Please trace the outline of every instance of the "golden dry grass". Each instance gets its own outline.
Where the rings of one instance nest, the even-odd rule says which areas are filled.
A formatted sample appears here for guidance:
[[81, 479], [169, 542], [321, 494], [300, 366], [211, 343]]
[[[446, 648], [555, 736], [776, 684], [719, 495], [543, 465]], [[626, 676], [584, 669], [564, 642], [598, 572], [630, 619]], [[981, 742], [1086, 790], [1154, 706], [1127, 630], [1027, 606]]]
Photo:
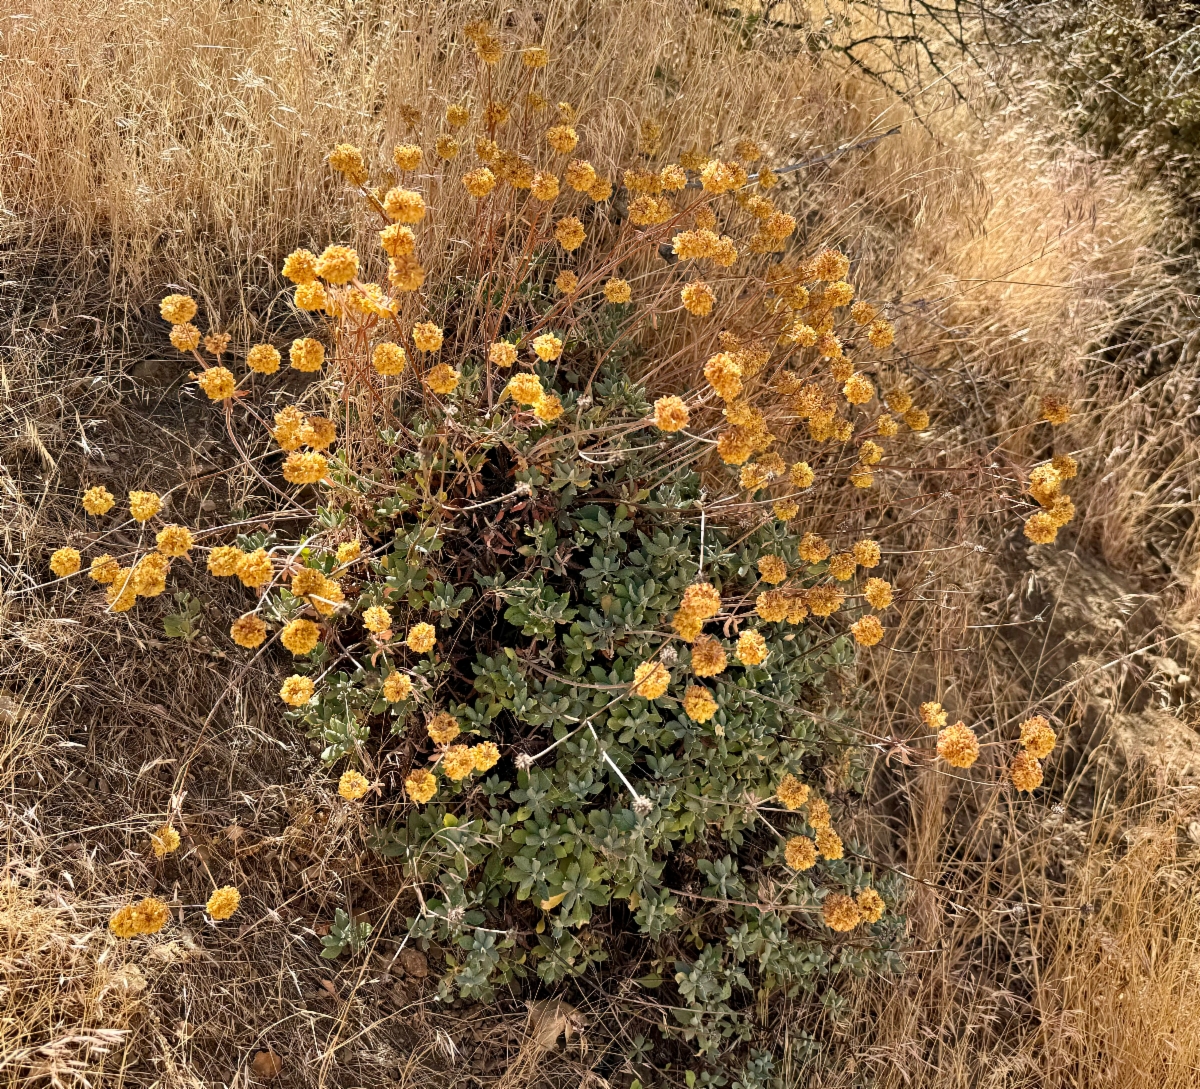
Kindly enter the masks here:
[[[306, 746], [280, 726], [267, 672], [250, 672], [210, 731], [201, 731], [228, 670], [215, 647], [166, 643], [156, 618], [113, 623], [63, 598], [22, 594], [73, 521], [78, 484], [98, 467], [125, 486], [187, 484], [188, 497], [224, 513], [245, 506], [252, 485], [205, 415], [177, 394], [183, 367], [165, 360], [153, 307], [167, 284], [186, 286], [243, 341], [286, 318], [274, 269], [293, 246], [364, 237], [369, 226], [334, 184], [322, 157], [342, 139], [379, 153], [406, 133], [403, 106], [433, 117], [472, 85], [471, 65], [453, 35], [478, 5], [169, 5], [101, 0], [69, 10], [36, 1], [3, 5], [6, 65], [0, 92], [6, 339], [0, 514], [5, 526], [3, 703], [6, 864], [0, 1064], [7, 1085], [231, 1083], [261, 1046], [277, 1050], [294, 1084], [517, 1084], [513, 1079], [629, 1084], [619, 1056], [543, 1048], [523, 1034], [524, 1010], [440, 1010], [427, 979], [397, 970], [396, 943], [378, 942], [367, 960], [335, 974], [320, 958], [314, 927], [368, 885], [392, 897], [396, 882], [363, 847], [365, 830], [344, 823]], [[1162, 267], [1164, 204], [1070, 144], [1032, 86], [1018, 109], [989, 108], [983, 76], [974, 115], [935, 88], [917, 103], [920, 120], [870, 82], [813, 59], [789, 32], [764, 30], [747, 45], [719, 19], [674, 1], [520, 4], [502, 23], [511, 39], [562, 42], [563, 87], [611, 167], [630, 124], [661, 116], [668, 148], [759, 136], [779, 163], [816, 157], [901, 124], [901, 134], [803, 173], [793, 194], [806, 248], [834, 241], [854, 256], [860, 292], [895, 303], [908, 362], [928, 379], [937, 428], [924, 454], [930, 513], [903, 571], [908, 586], [940, 588], [907, 615], [907, 642], [869, 667], [884, 697], [872, 731], [922, 749], [914, 708], [935, 695], [997, 742], [1033, 702], [1057, 713], [1071, 740], [1044, 798], [1017, 799], [991, 775], [969, 784], [877, 760], [878, 857], [911, 875], [912, 971], [899, 983], [861, 982], [844, 1014], [795, 999], [788, 1040], [776, 1041], [786, 1085], [1184, 1086], [1200, 1063], [1194, 783], [1106, 765], [1111, 717], [1161, 700], [1140, 646], [1187, 660], [1172, 611], [1194, 578], [1195, 439], [1184, 422], [1195, 366], [1157, 367], [1147, 342], [1174, 325], [1187, 338], [1185, 293]], [[1035, 402], [1053, 387], [1087, 408], [1064, 432], [1082, 465], [1074, 567], [1037, 586], [1019, 538], [1019, 517], [994, 497], [1047, 449]], [[246, 926], [231, 933], [193, 927], [147, 952], [118, 946], [103, 925], [123, 897], [154, 882], [199, 903], [211, 880], [235, 878], [247, 893]], [[1077, 575], [1104, 562], [1129, 574], [1146, 623], [1095, 634], [1096, 672], [1057, 651], [1075, 628], [1055, 618]], [[144, 849], [182, 754], [196, 758], [188, 861], [156, 864]], [[451, 197], [436, 227], [446, 252], [471, 224]], [[611, 1015], [601, 993], [578, 1000], [593, 1021]], [[1190, 728], [1195, 709], [1176, 692], [1171, 713]]]

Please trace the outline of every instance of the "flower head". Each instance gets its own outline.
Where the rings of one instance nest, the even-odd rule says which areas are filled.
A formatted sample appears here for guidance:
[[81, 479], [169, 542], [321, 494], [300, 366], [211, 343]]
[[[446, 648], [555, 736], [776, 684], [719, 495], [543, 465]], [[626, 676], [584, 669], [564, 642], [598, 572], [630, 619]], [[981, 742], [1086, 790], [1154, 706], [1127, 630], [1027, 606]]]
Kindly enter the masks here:
[[423, 654], [432, 650], [436, 644], [436, 632], [432, 624], [425, 622], [419, 622], [410, 629], [406, 638], [406, 645], [415, 652]]
[[1031, 756], [1038, 760], [1045, 758], [1054, 748], [1058, 737], [1046, 718], [1040, 714], [1023, 721], [1020, 725], [1020, 743]]
[[1071, 408], [1069, 402], [1054, 395], [1047, 395], [1041, 399], [1041, 418], [1055, 426], [1063, 425], [1071, 418]]
[[861, 373], [855, 373], [849, 377], [843, 388], [843, 394], [850, 404], [864, 404], [871, 400], [875, 393], [874, 386], [868, 378]]
[[527, 372], [516, 374], [506, 385], [506, 391], [514, 400], [523, 405], [534, 405], [542, 395], [543, 388], [537, 375]]
[[425, 383], [431, 391], [440, 396], [448, 395], [457, 388], [460, 378], [460, 373], [452, 368], [448, 364], [442, 363], [432, 368], [425, 376]]
[[869, 886], [859, 891], [856, 899], [858, 907], [864, 922], [871, 924], [878, 922], [882, 917], [886, 908], [885, 902], [876, 890]]
[[491, 170], [484, 165], [463, 175], [461, 180], [464, 187], [471, 196], [477, 199], [482, 199], [492, 192], [495, 187], [497, 179]]
[[302, 248], [294, 251], [287, 256], [282, 267], [283, 276], [298, 285], [310, 284], [317, 279], [317, 256], [310, 251]]
[[564, 216], [557, 221], [554, 234], [557, 241], [566, 252], [573, 252], [582, 244], [586, 237], [584, 228], [580, 220], [573, 216]]
[[350, 802], [358, 801], [367, 794], [370, 789], [370, 783], [361, 773], [353, 769], [348, 769], [339, 777], [338, 792], [339, 796]]
[[428, 769], [414, 769], [404, 781], [404, 789], [409, 798], [417, 804], [426, 804], [437, 792], [437, 782], [433, 774]]
[[531, 194], [535, 199], [544, 202], [552, 202], [559, 194], [559, 181], [555, 174], [545, 171], [536, 171], [533, 176], [530, 188]]
[[814, 825], [816, 832], [816, 846], [821, 855], [829, 861], [836, 861], [844, 857], [844, 845], [839, 835], [828, 824]]
[[803, 536], [798, 547], [798, 553], [801, 559], [810, 564], [818, 563], [827, 558], [832, 548], [825, 539], [814, 533], [810, 532]]
[[735, 400], [742, 389], [742, 370], [740, 366], [729, 353], [722, 352], [710, 357], [704, 368], [705, 379], [721, 398], [727, 402]]
[[316, 269], [318, 276], [331, 284], [341, 285], [349, 282], [358, 275], [358, 255], [352, 248], [330, 244], [322, 253], [318, 259]]
[[209, 555], [207, 566], [209, 573], [219, 577], [231, 577], [237, 574], [239, 564], [245, 554], [238, 546], [217, 546], [212, 549]]
[[757, 566], [761, 580], [769, 584], [777, 585], [785, 581], [788, 574], [787, 565], [783, 558], [772, 554], [768, 554], [759, 558]]
[[764, 637], [756, 630], [750, 629], [740, 633], [736, 647], [736, 656], [739, 662], [747, 666], [753, 666], [758, 665], [765, 661], [768, 655], [768, 650]]
[[921, 431], [925, 430], [929, 427], [930, 419], [928, 412], [924, 410], [916, 408], [912, 408], [903, 414], [903, 419], [906, 425], [913, 431]]
[[95, 557], [91, 562], [88, 576], [99, 584], [111, 584], [120, 572], [119, 563], [110, 555], [105, 554]]
[[440, 349], [443, 343], [443, 330], [433, 322], [421, 322], [414, 325], [412, 335], [416, 348], [421, 352], [431, 353]]
[[891, 585], [885, 580], [873, 577], [868, 579], [863, 588], [863, 595], [872, 608], [880, 611], [889, 607], [893, 600], [893, 591]]
[[198, 385], [211, 401], [223, 400], [232, 396], [236, 389], [236, 380], [232, 372], [223, 366], [213, 366], [202, 371], [194, 376]]
[[181, 840], [179, 833], [174, 827], [167, 823], [162, 825], [150, 834], [151, 847], [156, 857], [160, 859], [174, 852], [180, 846]]
[[1040, 763], [1030, 751], [1022, 750], [1014, 757], [1009, 769], [1009, 776], [1015, 788], [1020, 792], [1031, 792], [1041, 785], [1043, 778], [1043, 770]]
[[682, 702], [683, 708], [688, 717], [697, 722], [702, 723], [711, 719], [717, 711], [717, 705], [710, 692], [705, 686], [697, 685], [691, 685], [686, 689]]
[[537, 357], [547, 362], [556, 360], [560, 357], [563, 349], [563, 343], [554, 333], [547, 333], [539, 336], [533, 340], [532, 347]]
[[830, 556], [828, 567], [830, 575], [841, 582], [849, 581], [853, 576], [857, 565], [857, 561], [852, 553], [838, 553]]
[[427, 732], [430, 738], [435, 744], [443, 746], [448, 744], [460, 734], [460, 727], [456, 719], [447, 712], [439, 712], [430, 719], [426, 726]]
[[686, 427], [689, 421], [689, 411], [683, 400], [679, 396], [669, 395], [657, 399], [654, 404], [654, 423], [659, 430], [670, 433], [677, 432]]
[[247, 354], [246, 361], [248, 368], [257, 373], [268, 375], [276, 373], [280, 367], [281, 357], [280, 353], [272, 344], [257, 344], [250, 348]]
[[679, 607], [681, 612], [685, 612], [701, 619], [707, 619], [716, 615], [720, 611], [721, 601], [719, 592], [709, 583], [700, 582], [689, 585], [685, 590]]
[[194, 351], [200, 343], [201, 334], [198, 328], [189, 322], [172, 326], [169, 336], [170, 341], [175, 348], [184, 353]]
[[692, 672], [699, 677], [707, 677], [719, 675], [727, 666], [727, 655], [725, 649], [717, 639], [709, 635], [699, 635], [692, 645], [691, 660]]
[[776, 797], [790, 810], [797, 810], [807, 803], [810, 793], [810, 788], [788, 772], [781, 780], [776, 791]]
[[61, 578], [70, 576], [79, 571], [81, 566], [81, 555], [79, 551], [73, 548], [65, 547], [57, 550], [52, 554], [49, 564], [51, 572]]
[[793, 464], [789, 473], [789, 479], [793, 487], [803, 490], [811, 486], [815, 479], [815, 474], [807, 462], [801, 461]]
[[[293, 341], [289, 351], [290, 368], [307, 373], [314, 373], [320, 370], [324, 361], [324, 347], [320, 342], [312, 338], [298, 338]], [[277, 368], [279, 355], [276, 351], [275, 356]]]
[[883, 636], [884, 630], [877, 616], [868, 613], [851, 625], [851, 632], [856, 642], [860, 645], [869, 647], [878, 644]]
[[269, 582], [273, 574], [273, 565], [269, 554], [264, 549], [260, 548], [252, 552], [242, 554], [238, 557], [236, 574], [245, 586], [257, 588]]
[[161, 499], [156, 493], [144, 491], [133, 491], [129, 493], [130, 513], [136, 521], [143, 523], [154, 517], [158, 512], [161, 506]]
[[1032, 542], [1036, 544], [1049, 544], [1055, 540], [1059, 528], [1053, 515], [1045, 511], [1036, 511], [1025, 521], [1023, 529], [1024, 535]]
[[315, 685], [311, 678], [294, 674], [285, 679], [281, 687], [279, 695], [283, 702], [294, 707], [304, 706], [312, 699], [315, 692]]
[[862, 917], [859, 907], [853, 899], [843, 894], [836, 893], [826, 897], [822, 905], [822, 916], [826, 925], [832, 930], [839, 932], [847, 932], [854, 929], [861, 921]]
[[560, 417], [563, 413], [563, 408], [561, 400], [556, 394], [548, 392], [540, 395], [533, 407], [533, 412], [536, 418], [547, 423], [552, 422]]
[[393, 670], [384, 680], [381, 690], [384, 699], [390, 703], [400, 702], [408, 699], [412, 691], [412, 683], [408, 675]]
[[241, 899], [240, 892], [233, 886], [223, 886], [215, 890], [210, 896], [206, 904], [206, 909], [210, 917], [215, 920], [220, 921], [229, 919], [239, 908]]
[[309, 620], [300, 618], [291, 620], [282, 630], [280, 640], [284, 647], [297, 657], [309, 654], [317, 645], [320, 635], [320, 630], [317, 624]]
[[363, 624], [370, 631], [377, 634], [389, 630], [393, 619], [388, 609], [382, 606], [371, 606], [363, 613]]
[[159, 303], [160, 313], [164, 320], [173, 325], [179, 325], [191, 322], [197, 312], [197, 304], [190, 296], [181, 294], [172, 294], [163, 298]]
[[422, 156], [422, 150], [418, 145], [410, 144], [402, 144], [393, 148], [393, 161], [401, 171], [413, 171], [419, 166]]
[[616, 278], [610, 278], [603, 287], [605, 300], [611, 304], [621, 304], [628, 303], [631, 299], [631, 287], [627, 280]]
[[980, 749], [978, 740], [974, 732], [960, 721], [940, 730], [937, 741], [937, 754], [954, 768], [967, 768], [973, 765], [978, 758]]
[[827, 617], [840, 609], [845, 599], [845, 595], [836, 585], [828, 584], [811, 587], [807, 592], [806, 601], [808, 609], [817, 617]]
[[186, 527], [172, 524], [165, 527], [156, 534], [156, 544], [159, 552], [166, 556], [178, 558], [187, 556], [194, 543], [191, 531]]
[[930, 729], [939, 729], [946, 725], [948, 715], [939, 702], [931, 701], [920, 704], [919, 713], [922, 722]]
[[282, 470], [284, 478], [290, 483], [298, 485], [314, 484], [325, 478], [328, 468], [328, 461], [323, 455], [313, 452], [308, 453], [293, 451], [285, 460]]
[[546, 136], [547, 142], [551, 148], [560, 154], [570, 154], [578, 144], [578, 135], [575, 129], [567, 124], [555, 125], [547, 131]]
[[266, 638], [267, 632], [266, 626], [263, 620], [253, 613], [248, 613], [235, 620], [231, 626], [230, 633], [232, 639], [237, 645], [247, 648], [254, 648], [262, 644]]
[[491, 741], [486, 741], [472, 747], [470, 751], [473, 759], [475, 771], [481, 773], [488, 771], [497, 764], [500, 758], [500, 753], [496, 744]]
[[87, 513], [98, 517], [108, 512], [115, 503], [115, 497], [103, 486], [98, 485], [85, 490], [81, 501], [84, 508]]
[[455, 745], [448, 748], [441, 762], [442, 770], [448, 778], [454, 781], [460, 781], [470, 775], [474, 770], [474, 757], [470, 746], [462, 745]]
[[784, 857], [786, 863], [791, 869], [802, 872], [810, 869], [817, 863], [817, 851], [813, 840], [805, 836], [792, 836], [787, 841], [785, 846]]
[[669, 671], [660, 661], [644, 661], [636, 667], [634, 677], [632, 689], [635, 694], [650, 701], [662, 696], [667, 690], [670, 679]]
[[329, 299], [326, 293], [324, 285], [318, 281], [298, 285], [294, 297], [296, 308], [303, 310], [314, 311], [326, 309], [329, 303]]

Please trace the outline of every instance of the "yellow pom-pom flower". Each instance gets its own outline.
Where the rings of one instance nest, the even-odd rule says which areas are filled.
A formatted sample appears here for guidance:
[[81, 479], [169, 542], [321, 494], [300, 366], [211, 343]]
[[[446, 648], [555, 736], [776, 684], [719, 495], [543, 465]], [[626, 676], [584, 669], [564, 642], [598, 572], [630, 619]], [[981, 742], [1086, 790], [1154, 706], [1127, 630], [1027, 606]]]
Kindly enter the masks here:
[[571, 216], [566, 216], [557, 221], [555, 229], [555, 238], [563, 249], [567, 252], [573, 252], [582, 244], [586, 237], [583, 225], [577, 217]]
[[255, 648], [263, 643], [267, 635], [267, 628], [262, 619], [253, 613], [248, 613], [235, 620], [231, 626], [230, 633], [233, 640], [237, 645], [247, 648]]
[[307, 619], [300, 618], [291, 620], [281, 631], [280, 640], [283, 646], [296, 657], [304, 656], [312, 652], [319, 640], [320, 630], [317, 624]]
[[477, 199], [482, 199], [492, 192], [496, 185], [497, 179], [491, 170], [484, 165], [463, 175], [461, 180], [464, 187], [471, 196]]
[[363, 624], [370, 631], [377, 634], [388, 630], [392, 623], [392, 618], [388, 609], [382, 606], [371, 606], [363, 613]]
[[1029, 751], [1021, 751], [1014, 757], [1009, 769], [1009, 776], [1015, 788], [1020, 792], [1031, 792], [1041, 785], [1043, 778], [1043, 770], [1039, 761]]
[[460, 373], [452, 368], [448, 364], [442, 363], [430, 369], [424, 380], [427, 387], [436, 394], [443, 396], [450, 394], [457, 388], [460, 378]]
[[880, 642], [884, 634], [884, 630], [877, 616], [868, 613], [851, 625], [851, 632], [857, 644], [868, 647], [873, 646]]
[[168, 823], [162, 825], [150, 834], [151, 847], [155, 856], [161, 859], [174, 852], [179, 848], [181, 841], [180, 833]]
[[532, 347], [536, 355], [542, 360], [548, 362], [556, 360], [561, 356], [563, 348], [563, 341], [552, 333], [545, 333], [535, 338], [532, 342]]
[[456, 745], [450, 747], [446, 752], [441, 762], [442, 770], [447, 777], [453, 781], [460, 781], [470, 775], [474, 770], [474, 757], [470, 746], [463, 745]]
[[168, 557], [179, 558], [187, 556], [194, 543], [192, 533], [187, 527], [173, 524], [166, 526], [156, 534], [156, 544], [159, 552]]
[[431, 651], [436, 643], [436, 632], [432, 624], [425, 622], [419, 622], [410, 629], [406, 638], [406, 645], [415, 652], [422, 654]]
[[422, 352], [431, 353], [440, 349], [443, 343], [443, 330], [433, 322], [421, 322], [414, 325], [412, 332], [413, 341], [417, 349]]
[[120, 572], [119, 563], [110, 555], [104, 554], [93, 559], [90, 564], [89, 577], [99, 584], [105, 585], [113, 582]]
[[837, 553], [830, 557], [828, 568], [830, 575], [839, 581], [845, 582], [853, 578], [857, 565], [854, 555], [850, 553]]
[[670, 677], [669, 670], [659, 661], [645, 661], [638, 665], [635, 670], [632, 689], [635, 694], [648, 700], [654, 700], [660, 697], [666, 692], [669, 685]]
[[748, 630], [740, 633], [736, 647], [736, 657], [743, 665], [752, 666], [763, 664], [768, 655], [768, 650], [764, 637], [757, 630]]
[[303, 706], [311, 700], [315, 692], [315, 685], [311, 678], [297, 675], [291, 675], [283, 682], [279, 694], [282, 701], [290, 706], [297, 707]]
[[328, 468], [328, 460], [319, 453], [294, 451], [288, 455], [282, 468], [283, 477], [290, 483], [298, 485], [314, 484], [325, 478]]
[[190, 296], [181, 294], [172, 294], [163, 298], [160, 302], [160, 315], [169, 323], [173, 325], [181, 325], [192, 321], [197, 312], [197, 304]]
[[657, 399], [654, 404], [654, 424], [659, 430], [670, 433], [678, 432], [688, 426], [689, 419], [689, 411], [683, 400], [679, 396], [669, 395]]
[[370, 783], [361, 773], [353, 769], [349, 769], [339, 777], [338, 793], [344, 800], [352, 802], [359, 800], [367, 794], [370, 789]]
[[705, 379], [724, 401], [734, 401], [742, 390], [742, 370], [740, 366], [729, 353], [721, 352], [709, 358], [704, 369]]
[[272, 344], [260, 344], [252, 347], [247, 354], [246, 361], [248, 368], [257, 373], [268, 375], [276, 373], [280, 368], [281, 356], [279, 352]]
[[299, 286], [313, 283], [317, 278], [317, 256], [310, 251], [302, 248], [291, 252], [285, 260], [282, 269], [283, 276]]
[[431, 800], [437, 792], [437, 781], [433, 774], [427, 769], [414, 769], [404, 781], [405, 792], [411, 800], [417, 804], [424, 804]]
[[200, 343], [201, 335], [199, 330], [195, 325], [188, 323], [173, 325], [169, 335], [172, 345], [178, 350], [185, 353], [194, 351]]
[[620, 304], [629, 303], [632, 295], [631, 286], [626, 280], [613, 277], [605, 283], [603, 291], [606, 301], [612, 304]]
[[575, 129], [566, 124], [551, 127], [546, 134], [547, 142], [553, 150], [563, 155], [570, 154], [578, 144], [578, 135]]
[[939, 701], [929, 701], [921, 704], [919, 710], [919, 714], [924, 724], [931, 729], [939, 729], [945, 725], [948, 716]]
[[475, 771], [481, 773], [488, 771], [497, 764], [500, 758], [500, 752], [495, 743], [490, 741], [486, 741], [472, 747], [470, 751], [473, 759]]
[[776, 586], [786, 580], [788, 572], [786, 562], [779, 556], [769, 554], [761, 557], [758, 562], [758, 569], [760, 577], [763, 581]]
[[1029, 754], [1035, 759], [1040, 760], [1046, 757], [1054, 748], [1058, 737], [1046, 718], [1040, 714], [1023, 721], [1020, 725], [1020, 743]]
[[940, 729], [937, 741], [937, 754], [954, 768], [969, 768], [978, 760], [980, 749], [978, 740], [974, 732], [960, 721]]
[[681, 290], [681, 298], [684, 308], [694, 316], [703, 317], [708, 316], [711, 312], [715, 303], [715, 296], [712, 290], [706, 283], [698, 281], [685, 284]]
[[215, 890], [210, 896], [206, 904], [207, 913], [214, 920], [221, 921], [229, 919], [238, 910], [241, 900], [240, 892], [233, 886], [223, 886]]
[[506, 393], [521, 405], [534, 405], [542, 395], [543, 388], [537, 375], [530, 373], [521, 373], [511, 378], [506, 387]]
[[324, 346], [318, 341], [311, 338], [298, 338], [293, 341], [289, 351], [290, 368], [303, 372], [310, 373], [318, 372], [322, 367], [324, 360]]
[[885, 580], [872, 577], [867, 580], [863, 588], [863, 595], [872, 608], [881, 611], [889, 607], [893, 601], [893, 590], [890, 584]]
[[154, 517], [161, 508], [161, 499], [159, 495], [153, 492], [135, 490], [129, 493], [130, 512], [132, 517], [141, 524]]
[[231, 397], [236, 389], [236, 380], [232, 372], [223, 366], [213, 366], [195, 375], [197, 384], [210, 400], [218, 401]]
[[493, 365], [505, 369], [511, 368], [515, 362], [518, 354], [516, 345], [506, 341], [498, 341], [491, 344], [489, 350], [489, 360]]
[[422, 150], [418, 145], [410, 144], [404, 144], [393, 147], [393, 161], [401, 171], [412, 171], [417, 169], [420, 164], [422, 156]]
[[61, 578], [70, 576], [79, 571], [81, 566], [81, 554], [77, 549], [65, 547], [57, 550], [53, 553], [49, 562], [50, 570], [57, 576]]
[[693, 643], [691, 654], [691, 667], [694, 674], [699, 677], [707, 677], [719, 675], [727, 667], [727, 655], [725, 649], [717, 639], [708, 635], [699, 635]]
[[813, 841], [805, 836], [792, 836], [787, 841], [785, 846], [784, 857], [786, 863], [791, 869], [801, 872], [811, 869], [816, 863], [818, 857], [816, 847]]
[[381, 689], [382, 694], [385, 700], [390, 703], [401, 702], [408, 699], [412, 691], [412, 683], [408, 675], [393, 670], [385, 679]]
[[790, 810], [797, 810], [807, 803], [810, 795], [810, 787], [800, 782], [793, 774], [787, 773], [777, 786], [776, 797]]
[[317, 262], [316, 270], [319, 277], [333, 285], [347, 284], [357, 276], [359, 264], [357, 253], [352, 248], [338, 245], [329, 245], [322, 253]]
[[428, 721], [426, 728], [430, 738], [436, 745], [448, 745], [460, 732], [460, 728], [456, 719], [447, 712], [439, 712]]
[[98, 485], [86, 490], [82, 497], [82, 505], [87, 513], [98, 517], [108, 512], [115, 505], [115, 498], [107, 488]]
[[718, 706], [711, 693], [706, 687], [698, 685], [691, 685], [686, 689], [682, 703], [683, 708], [688, 717], [699, 723], [707, 722], [715, 715]]

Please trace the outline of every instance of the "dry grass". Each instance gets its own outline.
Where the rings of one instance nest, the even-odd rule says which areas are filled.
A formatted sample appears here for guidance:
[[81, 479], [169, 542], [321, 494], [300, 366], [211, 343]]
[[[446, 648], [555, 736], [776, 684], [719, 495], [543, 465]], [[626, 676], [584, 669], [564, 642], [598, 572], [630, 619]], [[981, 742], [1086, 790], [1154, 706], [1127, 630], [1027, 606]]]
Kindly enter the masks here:
[[[320, 959], [316, 930], [341, 903], [369, 905], [381, 935], [399, 885], [333, 803], [313, 753], [279, 724], [267, 669], [249, 674], [213, 717], [230, 668], [216, 644], [165, 642], [156, 613], [115, 623], [63, 593], [24, 594], [74, 523], [80, 482], [169, 487], [193, 524], [217, 524], [255, 502], [251, 481], [207, 413], [179, 393], [185, 368], [164, 358], [153, 307], [165, 284], [183, 284], [243, 342], [286, 317], [274, 271], [287, 250], [367, 231], [321, 161], [339, 139], [382, 150], [404, 135], [403, 105], [433, 116], [469, 86], [468, 62], [450, 43], [465, 5], [171, 6], [104, 0], [67, 10], [34, 0], [2, 9], [6, 72], [1, 90], [5, 345], [0, 513], [5, 530], [2, 703], [6, 854], [0, 1069], [7, 1084], [205, 1084], [238, 1080], [258, 1047], [283, 1055], [289, 1082], [320, 1084], [533, 1084], [536, 1069], [554, 1084], [629, 1084], [622, 1046], [547, 1049], [524, 1032], [525, 1008], [447, 1009], [391, 938], [339, 973]], [[764, 32], [743, 50], [719, 21], [673, 1], [519, 6], [506, 34], [566, 43], [564, 89], [602, 151], [629, 122], [662, 115], [667, 147], [732, 139], [749, 115], [779, 162], [801, 160], [902, 124], [902, 134], [805, 172], [793, 194], [807, 248], [832, 240], [854, 255], [861, 292], [895, 302], [908, 361], [936, 401], [922, 536], [913, 535], [900, 583], [919, 588], [905, 643], [869, 665], [885, 697], [870, 731], [924, 749], [912, 726], [916, 704], [935, 695], [986, 734], [984, 771], [966, 783], [877, 757], [878, 824], [866, 830], [881, 860], [911, 874], [912, 972], [895, 988], [863, 981], [841, 1015], [797, 999], [783, 1054], [785, 1084], [1185, 1086], [1199, 1063], [1196, 783], [1173, 766], [1153, 780], [1112, 730], [1157, 706], [1190, 732], [1195, 705], [1146, 655], [1183, 660], [1196, 612], [1174, 614], [1193, 580], [1197, 370], [1185, 291], [1162, 269], [1164, 205], [1063, 140], [1031, 86], [1018, 109], [988, 111], [984, 80], [974, 116], [933, 91], [918, 103], [923, 124], [872, 83], [814, 62], [787, 32]], [[1030, 568], [1016, 512], [995, 497], [1050, 447], [1034, 406], [1044, 388], [1064, 389], [1085, 409], [1063, 434], [1080, 462], [1078, 534], [1060, 546], [1074, 563]], [[248, 892], [241, 931], [179, 925], [175, 939], [135, 953], [104, 930], [109, 911], [132, 891], [155, 887], [195, 904], [228, 879]], [[1043, 796], [1020, 800], [999, 782], [1000, 742], [1032, 703], [1056, 714], [1071, 740]], [[180, 759], [193, 761], [184, 857], [158, 864], [146, 852], [146, 831], [163, 816]], [[573, 997], [601, 1041], [610, 995], [583, 987]], [[468, 224], [451, 200], [436, 227], [447, 249]], [[1129, 581], [1086, 583], [1106, 563]], [[627, 1032], [649, 1034], [657, 1016], [649, 1007]], [[1117, 596], [1116, 612], [1078, 604]]]

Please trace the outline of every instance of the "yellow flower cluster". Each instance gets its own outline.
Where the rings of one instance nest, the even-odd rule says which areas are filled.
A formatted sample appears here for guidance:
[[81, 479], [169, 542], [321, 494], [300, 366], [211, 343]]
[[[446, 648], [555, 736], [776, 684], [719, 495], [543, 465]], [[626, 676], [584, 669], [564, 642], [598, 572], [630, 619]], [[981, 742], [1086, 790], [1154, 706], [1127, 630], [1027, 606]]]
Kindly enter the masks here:
[[126, 905], [113, 914], [109, 921], [109, 928], [116, 937], [126, 939], [142, 934], [151, 935], [160, 932], [169, 920], [169, 909], [164, 902], [154, 897], [148, 897], [135, 904]]
[[672, 627], [684, 641], [691, 643], [695, 641], [701, 632], [705, 621], [720, 612], [721, 602], [719, 592], [709, 583], [694, 583], [685, 590], [679, 607], [672, 620]]
[[959, 721], [940, 730], [937, 740], [937, 754], [951, 766], [957, 768], [969, 768], [977, 761], [980, 750], [979, 743], [974, 731], [967, 727], [963, 722]]

